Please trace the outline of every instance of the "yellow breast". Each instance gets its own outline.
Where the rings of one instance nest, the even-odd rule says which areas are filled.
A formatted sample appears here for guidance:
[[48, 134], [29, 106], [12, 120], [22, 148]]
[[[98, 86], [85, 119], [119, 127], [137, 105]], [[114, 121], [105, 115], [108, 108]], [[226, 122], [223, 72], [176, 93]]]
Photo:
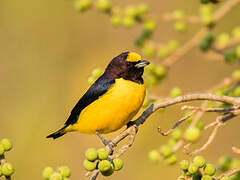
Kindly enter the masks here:
[[106, 94], [102, 95], [99, 99], [95, 101], [84, 109], [80, 114], [77, 123], [76, 123], [68, 128], [67, 127], [67, 131], [78, 131], [84, 133], [96, 133], [96, 131], [100, 133], [108, 133], [119, 129], [123, 126], [127, 124], [136, 114], [142, 105], [145, 95], [145, 85], [136, 83], [128, 80], [122, 79], [116, 79], [114, 85], [108, 90]]

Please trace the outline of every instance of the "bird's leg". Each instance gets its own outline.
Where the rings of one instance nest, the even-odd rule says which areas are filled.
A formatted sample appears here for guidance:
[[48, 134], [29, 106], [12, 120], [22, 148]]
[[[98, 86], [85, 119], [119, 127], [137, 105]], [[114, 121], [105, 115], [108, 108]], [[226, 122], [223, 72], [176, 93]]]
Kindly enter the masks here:
[[96, 134], [100, 139], [105, 146], [107, 146], [111, 141], [105, 139], [101, 136], [99, 132], [96, 132]]

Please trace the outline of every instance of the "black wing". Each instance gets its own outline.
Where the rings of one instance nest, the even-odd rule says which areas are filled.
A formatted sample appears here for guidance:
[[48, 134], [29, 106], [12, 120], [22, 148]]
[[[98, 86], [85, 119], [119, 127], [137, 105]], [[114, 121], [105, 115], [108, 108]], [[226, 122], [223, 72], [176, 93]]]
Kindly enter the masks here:
[[102, 95], [105, 94], [110, 87], [111, 85], [115, 83], [115, 80], [104, 77], [104, 75], [103, 74], [100, 78], [95, 81], [95, 82], [82, 97], [75, 106], [72, 110], [70, 115], [66, 122], [65, 123], [66, 126], [76, 123], [78, 119], [79, 115], [83, 109], [96, 100]]

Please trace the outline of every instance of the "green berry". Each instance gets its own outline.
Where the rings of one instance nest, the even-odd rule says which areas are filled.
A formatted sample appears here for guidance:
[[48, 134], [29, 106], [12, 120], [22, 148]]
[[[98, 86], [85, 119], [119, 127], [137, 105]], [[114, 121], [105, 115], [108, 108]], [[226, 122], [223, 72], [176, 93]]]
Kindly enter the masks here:
[[201, 180], [212, 180], [212, 177], [208, 175], [203, 175], [205, 176], [202, 176]]
[[53, 168], [49, 167], [45, 167], [42, 173], [43, 178], [45, 179], [49, 179], [53, 173], [54, 172]]
[[120, 16], [114, 15], [113, 15], [110, 20], [111, 20], [111, 24], [115, 26], [119, 26], [121, 24], [121, 20]]
[[183, 160], [180, 162], [180, 166], [182, 170], [187, 170], [189, 167], [189, 161], [185, 160]]
[[3, 145], [5, 151], [10, 151], [12, 148], [12, 144], [10, 140], [6, 138], [5, 138], [1, 140], [1, 144]]
[[176, 163], [177, 161], [177, 156], [175, 154], [171, 154], [173, 155], [168, 156], [165, 160], [166, 163], [170, 165], [172, 165]]
[[148, 12], [148, 8], [146, 4], [139, 4], [136, 9], [137, 9], [137, 15], [142, 15], [147, 13]]
[[2, 172], [1, 167], [0, 165], [0, 178], [2, 176]]
[[135, 19], [131, 17], [128, 17], [128, 16], [124, 18], [122, 22], [125, 27], [131, 27], [135, 25]]
[[2, 174], [6, 176], [10, 176], [14, 173], [14, 169], [12, 165], [13, 164], [7, 163], [5, 163], [1, 166]]
[[62, 166], [58, 168], [58, 172], [64, 177], [70, 177], [71, 173], [70, 169], [66, 166]]
[[240, 46], [239, 44], [236, 48], [236, 55], [239, 59], [240, 57]]
[[172, 89], [170, 93], [170, 96], [174, 98], [180, 96], [181, 94], [181, 89], [177, 87], [176, 87]]
[[100, 68], [96, 68], [92, 70], [92, 76], [97, 77], [98, 77], [102, 74], [102, 70]]
[[116, 171], [121, 170], [123, 166], [123, 161], [121, 159], [117, 158], [115, 159], [113, 159], [113, 164], [115, 172]]
[[87, 149], [87, 150], [85, 154], [85, 158], [86, 156], [87, 160], [91, 161], [95, 161], [97, 159], [98, 155], [96, 149], [92, 148], [91, 148]]
[[184, 14], [182, 10], [175, 10], [173, 13], [173, 18], [176, 19], [182, 19], [184, 16]]
[[75, 3], [75, 8], [76, 10], [81, 12], [86, 10], [90, 8], [92, 4], [92, 1], [90, 0], [77, 0]]
[[97, 0], [96, 3], [97, 1], [97, 6], [100, 10], [105, 12], [109, 11], [111, 7], [110, 2], [109, 0]]
[[232, 180], [232, 178], [225, 176], [220, 179], [221, 180]]
[[193, 162], [196, 166], [200, 168], [204, 166], [205, 164], [205, 159], [201, 156], [196, 156], [193, 160]]
[[84, 160], [83, 164], [84, 168], [88, 171], [92, 171], [96, 168], [96, 164], [94, 162], [88, 161], [87, 159], [85, 160]]
[[204, 25], [208, 26], [213, 24], [213, 16], [211, 15], [204, 15], [206, 16], [202, 16], [202, 21]]
[[175, 146], [176, 142], [176, 140], [171, 138], [170, 140], [169, 138], [168, 145], [170, 148], [171, 148]]
[[4, 147], [1, 143], [0, 146], [0, 156], [4, 154], [5, 150], [4, 151]]
[[155, 54], [155, 50], [153, 46], [149, 45], [145, 45], [142, 50], [143, 54], [146, 56], [151, 57]]
[[63, 179], [62, 175], [56, 172], [54, 173], [53, 173], [49, 179], [50, 180], [62, 180]]
[[175, 30], [180, 31], [178, 32], [182, 32], [186, 30], [186, 24], [185, 23], [181, 21], [177, 21], [174, 26]]
[[111, 162], [107, 160], [103, 160], [98, 163], [98, 168], [101, 172], [108, 171], [111, 167]]
[[211, 176], [213, 176], [215, 174], [216, 170], [216, 168], [211, 164], [206, 164], [205, 168], [204, 169], [205, 174]]
[[208, 42], [208, 43], [212, 43], [214, 39], [214, 38], [213, 34], [210, 33], [208, 34], [204, 37], [204, 40]]
[[236, 78], [240, 78], [240, 70], [237, 70], [232, 73], [232, 77], [238, 79]]
[[224, 33], [220, 34], [217, 38], [217, 43], [221, 45], [227, 45], [225, 44], [229, 43], [230, 39], [230, 35], [226, 33]]
[[192, 164], [189, 165], [188, 172], [191, 172], [189, 173], [194, 174], [198, 171], [199, 167], [192, 163]]
[[238, 96], [239, 98], [240, 94], [240, 86], [237, 86], [234, 90], [233, 92], [234, 96]]
[[195, 142], [199, 139], [200, 135], [200, 130], [198, 128], [194, 127], [190, 127], [185, 131], [184, 135], [185, 139], [189, 142]]
[[171, 135], [173, 139], [178, 140], [180, 139], [182, 135], [182, 131], [179, 129], [175, 129], [172, 133]]
[[235, 52], [225, 52], [224, 55], [225, 61], [231, 63], [235, 61], [237, 57]]
[[232, 34], [234, 38], [239, 38], [240, 36], [240, 26], [236, 27], [235, 27], [232, 32]]
[[159, 152], [156, 150], [151, 150], [148, 155], [149, 159], [154, 163], [155, 163], [155, 164], [159, 162], [160, 160]]
[[109, 154], [107, 150], [105, 148], [101, 148], [103, 149], [99, 149], [97, 152], [98, 155], [98, 159], [102, 160], [106, 160], [107, 159]]
[[201, 0], [201, 3], [203, 4], [207, 4], [211, 1], [209, 0]]
[[158, 50], [158, 57], [160, 57], [164, 58], [168, 56], [169, 54], [169, 50], [165, 47], [160, 47]]
[[154, 20], [146, 20], [144, 23], [144, 29], [147, 31], [152, 31], [156, 29], [156, 24]]
[[163, 78], [161, 77], [165, 76], [166, 72], [166, 68], [162, 65], [157, 65], [158, 66], [155, 66], [154, 70], [154, 74], [159, 78]]
[[201, 119], [196, 125], [196, 127], [200, 130], [202, 130], [204, 127], [204, 123]]
[[112, 164], [111, 163], [110, 169], [106, 171], [100, 171], [103, 176], [109, 176], [113, 174], [114, 170], [114, 168]]
[[207, 6], [201, 6], [200, 11], [201, 16], [205, 16], [210, 15], [212, 14], [213, 10], [211, 6], [205, 5]]
[[137, 15], [137, 11], [136, 7], [135, 7], [131, 5], [129, 6], [127, 6], [125, 10], [125, 15], [129, 17], [135, 18]]
[[200, 45], [200, 49], [203, 51], [207, 51], [210, 47], [209, 41], [208, 43], [205, 39], [204, 41], [202, 41]]
[[179, 42], [175, 40], [172, 40], [168, 42], [168, 48], [172, 51], [174, 51], [178, 49], [179, 47]]
[[230, 169], [232, 169], [240, 167], [240, 161], [236, 159], [233, 159], [230, 165]]
[[96, 78], [92, 76], [91, 76], [89, 77], [88, 78], [88, 83], [91, 85], [94, 83]]
[[160, 148], [160, 153], [165, 157], [167, 157], [171, 155], [172, 154], [171, 149], [168, 145], [162, 145]]

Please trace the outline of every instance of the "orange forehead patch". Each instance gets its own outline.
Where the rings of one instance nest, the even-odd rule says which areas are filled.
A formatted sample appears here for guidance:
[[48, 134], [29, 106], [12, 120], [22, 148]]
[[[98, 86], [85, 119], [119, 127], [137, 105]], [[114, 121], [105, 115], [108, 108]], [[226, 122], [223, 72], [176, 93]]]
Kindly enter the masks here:
[[137, 53], [133, 52], [129, 52], [127, 57], [126, 60], [126, 61], [131, 62], [136, 62], [141, 60], [142, 59], [140, 55]]

